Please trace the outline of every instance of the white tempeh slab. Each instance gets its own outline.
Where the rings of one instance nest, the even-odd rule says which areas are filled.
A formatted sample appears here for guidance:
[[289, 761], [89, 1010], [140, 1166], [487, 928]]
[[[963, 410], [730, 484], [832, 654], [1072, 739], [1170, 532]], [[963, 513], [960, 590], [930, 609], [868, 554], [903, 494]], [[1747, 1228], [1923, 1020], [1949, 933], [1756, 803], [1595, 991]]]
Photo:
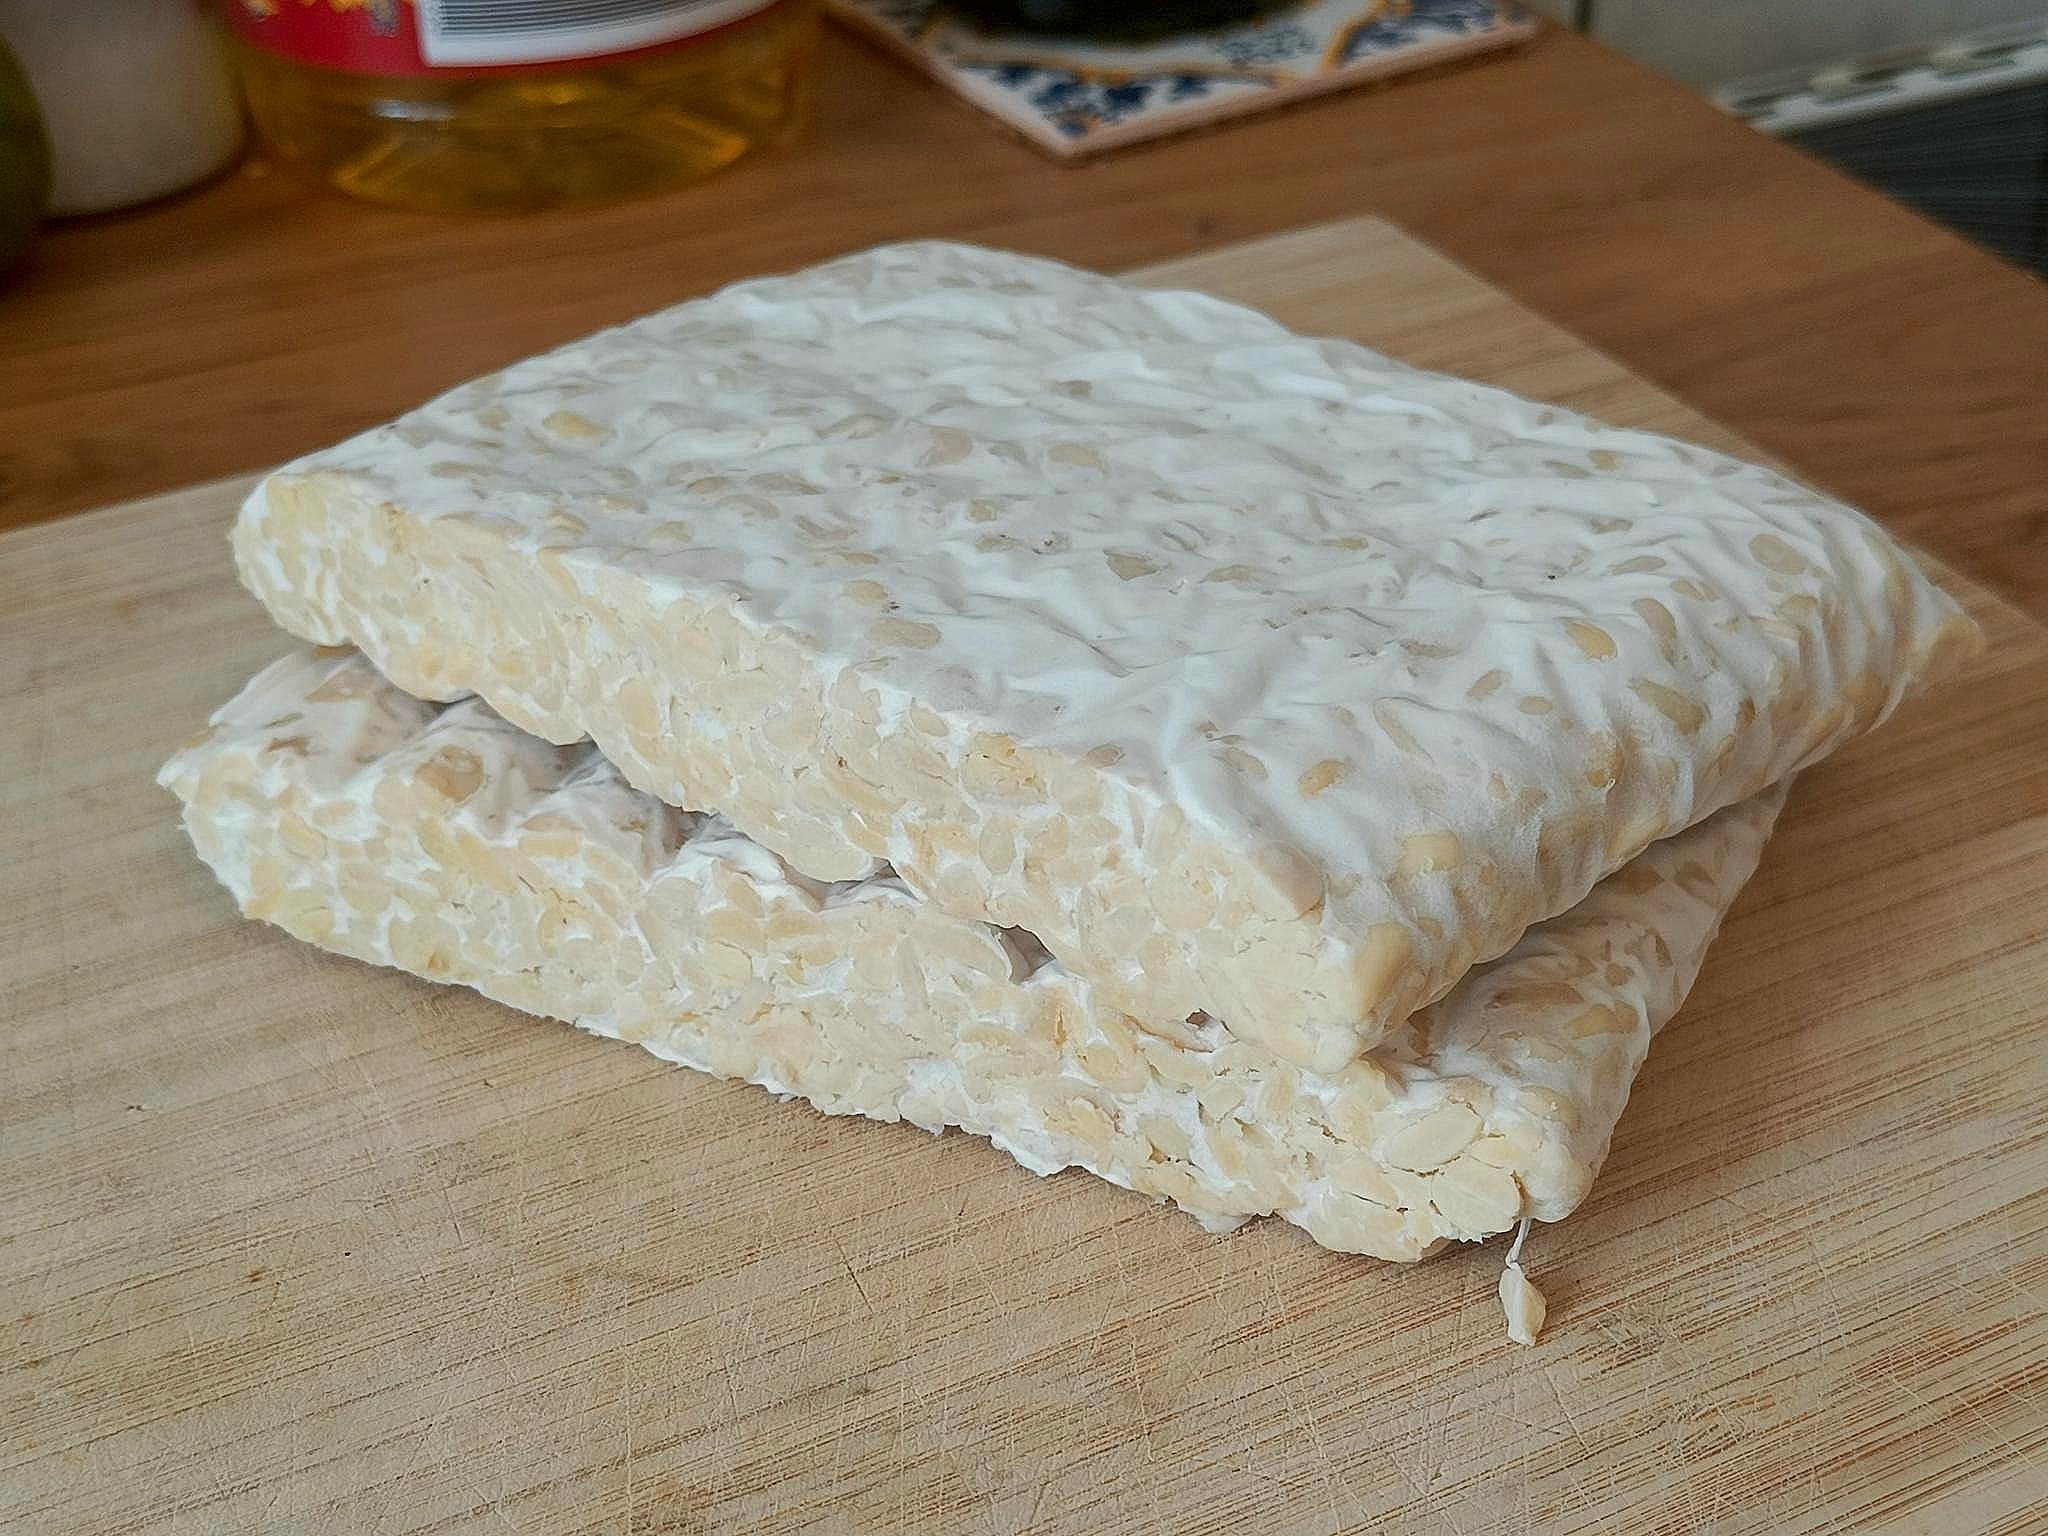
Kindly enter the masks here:
[[948, 914], [1028, 928], [1116, 1008], [1156, 1023], [1203, 1010], [1283, 1058], [1331, 1073], [1651, 843], [1788, 776], [1882, 719], [1905, 693], [1971, 650], [1973, 627], [1873, 523], [1769, 470], [1288, 331], [1260, 314], [1196, 294], [1144, 291], [1042, 260], [929, 242], [882, 249], [792, 276], [750, 282], [520, 364], [274, 475], [247, 503], [235, 536], [243, 576], [286, 629], [317, 642], [354, 642], [407, 691], [438, 700], [478, 692], [515, 723], [557, 742], [592, 737], [632, 783], [671, 803], [713, 810], [815, 879], [860, 878], [885, 861]]

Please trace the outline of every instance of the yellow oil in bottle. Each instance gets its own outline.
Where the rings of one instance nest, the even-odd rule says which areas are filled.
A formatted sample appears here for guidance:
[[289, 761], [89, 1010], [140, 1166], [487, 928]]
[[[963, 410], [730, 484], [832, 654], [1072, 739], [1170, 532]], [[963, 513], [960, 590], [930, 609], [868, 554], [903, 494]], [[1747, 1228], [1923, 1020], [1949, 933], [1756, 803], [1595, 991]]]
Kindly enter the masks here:
[[808, 94], [817, 21], [812, 0], [784, 0], [700, 36], [583, 61], [532, 68], [373, 73], [307, 63], [244, 38], [236, 49], [258, 139], [284, 164], [358, 197], [407, 207], [446, 211], [518, 210], [625, 198], [694, 181], [785, 137], [797, 122]]

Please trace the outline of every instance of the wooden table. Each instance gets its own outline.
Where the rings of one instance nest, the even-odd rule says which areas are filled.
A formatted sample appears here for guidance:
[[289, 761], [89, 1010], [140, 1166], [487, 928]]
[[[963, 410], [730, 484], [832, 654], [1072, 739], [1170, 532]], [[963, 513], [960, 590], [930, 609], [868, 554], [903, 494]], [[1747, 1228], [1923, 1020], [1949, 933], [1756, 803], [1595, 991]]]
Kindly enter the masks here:
[[390, 415], [433, 390], [582, 331], [754, 273], [893, 237], [945, 233], [1117, 268], [1351, 213], [1382, 213], [2034, 612], [2048, 613], [2047, 289], [2031, 278], [1721, 115], [1691, 95], [1577, 36], [1553, 31], [1515, 55], [1327, 100], [1076, 169], [1053, 165], [937, 90], [844, 36], [828, 33], [817, 118], [801, 144], [697, 188], [620, 208], [516, 220], [453, 220], [382, 211], [301, 189], [255, 161], [217, 185], [139, 213], [54, 228], [0, 295], [0, 527], [265, 465]]

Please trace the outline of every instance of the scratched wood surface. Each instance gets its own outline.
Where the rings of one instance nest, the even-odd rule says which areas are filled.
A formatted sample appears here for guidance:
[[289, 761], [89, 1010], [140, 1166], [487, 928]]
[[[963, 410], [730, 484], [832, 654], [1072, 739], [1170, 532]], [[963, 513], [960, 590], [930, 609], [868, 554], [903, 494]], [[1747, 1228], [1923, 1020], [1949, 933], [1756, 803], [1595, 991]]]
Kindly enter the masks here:
[[[1406, 1268], [1332, 1255], [1271, 1222], [1223, 1238], [1078, 1173], [1038, 1181], [974, 1139], [829, 1119], [451, 991], [326, 956], [238, 918], [187, 849], [151, 776], [161, 757], [282, 643], [232, 582], [222, 536], [239, 486], [223, 483], [4, 536], [0, 555], [0, 1529], [42, 1532], [1336, 1531], [1370, 1526], [1461, 1531], [2038, 1531], [2048, 1493], [2048, 1155], [2042, 1046], [2048, 1006], [2048, 629], [1959, 581], [1994, 642], [1972, 674], [1806, 778], [1687, 1009], [1659, 1042], [1588, 1205], [1529, 1242], [1552, 1320], [1538, 1349], [1509, 1346], [1494, 1297], [1499, 1243]], [[1192, 258], [1146, 274], [1258, 302], [1286, 320], [1630, 421], [1717, 439], [1707, 422], [1386, 225], [1355, 221]]]

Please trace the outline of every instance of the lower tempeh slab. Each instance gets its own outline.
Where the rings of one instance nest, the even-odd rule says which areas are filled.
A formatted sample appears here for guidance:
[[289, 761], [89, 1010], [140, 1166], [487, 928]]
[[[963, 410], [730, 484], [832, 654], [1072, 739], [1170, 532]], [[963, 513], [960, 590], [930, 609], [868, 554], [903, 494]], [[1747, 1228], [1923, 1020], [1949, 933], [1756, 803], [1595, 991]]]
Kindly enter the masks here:
[[1171, 1029], [1121, 1014], [1024, 935], [941, 914], [887, 873], [857, 882], [811, 882], [718, 818], [683, 812], [630, 788], [592, 747], [555, 747], [511, 726], [478, 701], [431, 705], [397, 690], [350, 650], [299, 650], [262, 671], [159, 776], [180, 797], [194, 845], [247, 912], [327, 949], [473, 989], [721, 1076], [746, 1079], [829, 1111], [979, 1133], [1037, 1173], [1072, 1166], [1179, 1205], [1213, 1227], [1277, 1213], [1328, 1247], [1398, 1259], [1568, 1213], [1587, 1193], [1653, 1033], [1677, 1011], [1726, 910], [1750, 874], [1786, 794], [1782, 785], [1654, 846], [1334, 1077], [1319, 1077], [1239, 1040], [1201, 1014]]

